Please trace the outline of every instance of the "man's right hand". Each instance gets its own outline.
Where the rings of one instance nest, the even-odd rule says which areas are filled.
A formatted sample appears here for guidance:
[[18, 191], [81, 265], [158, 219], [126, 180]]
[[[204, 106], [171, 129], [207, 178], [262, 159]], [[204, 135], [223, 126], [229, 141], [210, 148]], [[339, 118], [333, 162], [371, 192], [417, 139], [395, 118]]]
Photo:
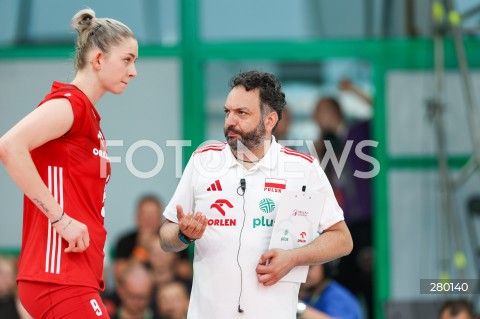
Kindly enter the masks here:
[[192, 239], [198, 239], [202, 237], [204, 233], [207, 226], [207, 217], [200, 212], [195, 213], [191, 212], [185, 215], [182, 206], [178, 205], [176, 207], [177, 211], [177, 215], [179, 227], [180, 231], [186, 236]]

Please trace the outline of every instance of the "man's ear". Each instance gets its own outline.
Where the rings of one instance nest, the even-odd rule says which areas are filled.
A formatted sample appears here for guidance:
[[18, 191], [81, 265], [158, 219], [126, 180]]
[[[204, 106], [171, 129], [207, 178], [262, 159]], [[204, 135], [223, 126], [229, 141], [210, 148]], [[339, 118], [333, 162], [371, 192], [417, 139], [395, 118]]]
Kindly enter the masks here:
[[266, 117], [265, 122], [266, 130], [272, 133], [273, 129], [278, 121], [278, 116], [277, 112], [270, 112]]

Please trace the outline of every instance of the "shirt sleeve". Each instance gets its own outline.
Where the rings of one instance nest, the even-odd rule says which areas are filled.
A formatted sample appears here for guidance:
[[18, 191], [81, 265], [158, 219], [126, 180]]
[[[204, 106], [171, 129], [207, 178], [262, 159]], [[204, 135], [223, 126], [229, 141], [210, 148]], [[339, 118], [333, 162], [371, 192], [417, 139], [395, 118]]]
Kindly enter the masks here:
[[177, 213], [176, 206], [181, 205], [185, 214], [193, 211], [194, 207], [194, 189], [193, 187], [194, 183], [193, 179], [194, 173], [194, 160], [192, 155], [185, 169], [178, 185], [172, 198], [165, 209], [163, 214], [165, 218], [173, 222], [178, 223]]
[[314, 192], [319, 192], [325, 194], [325, 202], [322, 209], [318, 231], [320, 233], [332, 226], [340, 221], [344, 220], [343, 210], [340, 207], [334, 195], [331, 185], [326, 176], [326, 175], [320, 166], [317, 159], [315, 159], [311, 170], [308, 177], [307, 190]]
[[57, 99], [66, 99], [69, 101], [73, 114], [74, 119], [71, 129], [64, 135], [74, 135], [82, 131], [90, 126], [87, 115], [86, 110], [86, 106], [84, 102], [78, 95], [79, 93], [74, 90], [66, 91], [64, 90], [51, 93], [37, 106], [41, 107], [45, 102]]

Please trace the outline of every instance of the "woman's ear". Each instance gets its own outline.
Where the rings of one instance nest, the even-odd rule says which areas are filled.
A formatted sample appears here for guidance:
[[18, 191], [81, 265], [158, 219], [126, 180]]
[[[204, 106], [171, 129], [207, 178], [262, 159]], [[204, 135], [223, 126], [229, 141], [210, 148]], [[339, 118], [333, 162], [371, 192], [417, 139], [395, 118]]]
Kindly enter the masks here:
[[104, 55], [102, 51], [100, 50], [96, 50], [92, 56], [91, 61], [92, 64], [94, 69], [98, 71], [100, 70], [104, 61], [103, 59]]

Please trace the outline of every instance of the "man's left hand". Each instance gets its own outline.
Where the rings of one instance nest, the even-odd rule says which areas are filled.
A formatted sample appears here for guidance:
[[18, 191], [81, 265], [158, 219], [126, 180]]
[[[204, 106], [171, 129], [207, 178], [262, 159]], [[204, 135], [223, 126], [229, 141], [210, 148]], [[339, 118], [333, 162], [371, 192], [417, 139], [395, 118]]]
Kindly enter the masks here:
[[259, 282], [266, 286], [271, 286], [278, 282], [282, 278], [295, 266], [295, 260], [293, 251], [278, 249], [271, 249], [266, 252], [262, 255], [260, 259], [259, 264], [256, 268], [257, 276]]

